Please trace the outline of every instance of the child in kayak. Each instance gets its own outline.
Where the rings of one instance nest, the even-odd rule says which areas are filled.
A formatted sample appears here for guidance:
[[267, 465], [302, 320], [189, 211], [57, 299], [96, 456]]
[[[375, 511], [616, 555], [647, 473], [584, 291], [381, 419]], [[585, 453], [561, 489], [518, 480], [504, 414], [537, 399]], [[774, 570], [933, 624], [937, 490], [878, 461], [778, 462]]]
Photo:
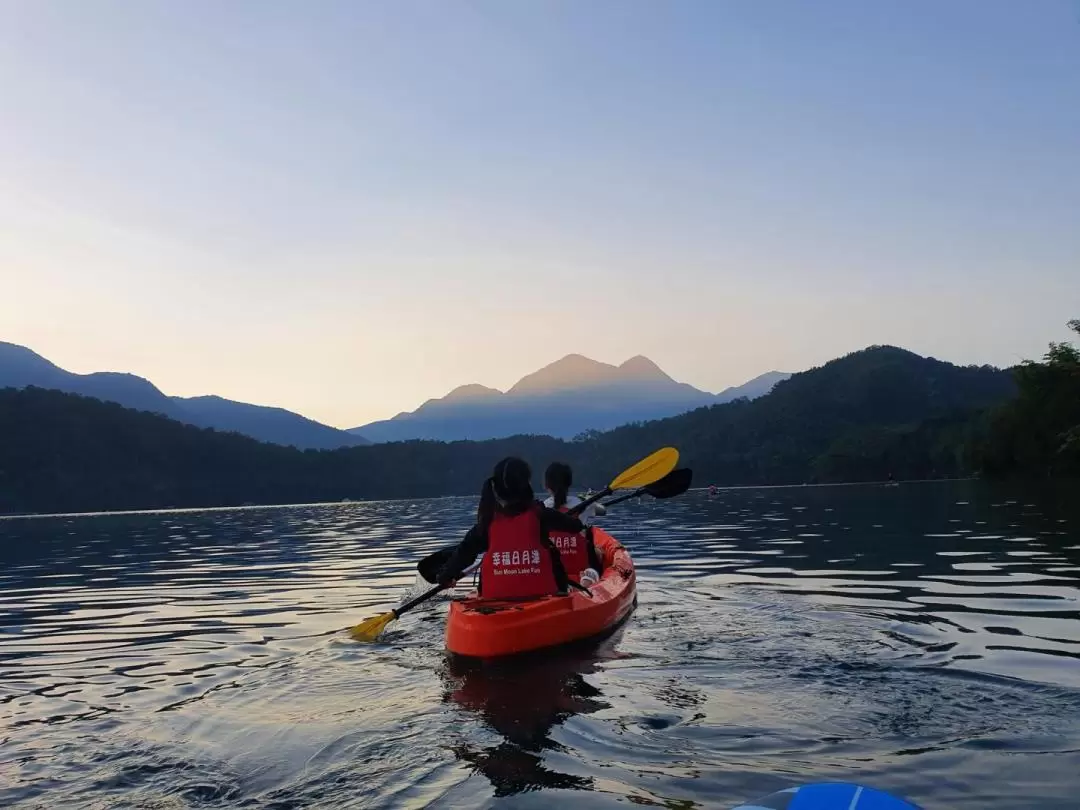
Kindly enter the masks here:
[[479, 554], [484, 553], [480, 574], [479, 593], [482, 598], [499, 599], [524, 599], [567, 592], [568, 579], [561, 555], [551, 538], [552, 533], [580, 533], [586, 526], [575, 517], [536, 503], [529, 465], [521, 458], [509, 457], [499, 462], [482, 489], [476, 524], [469, 531], [439, 572], [437, 580], [443, 586], [449, 586]]
[[[562, 532], [552, 535], [552, 540], [560, 551], [563, 563], [570, 577], [585, 587], [599, 580], [602, 563], [593, 541], [591, 528], [587, 526], [584, 532]], [[577, 497], [568, 494], [572, 483], [572, 471], [570, 465], [554, 461], [545, 472], [545, 487], [550, 494], [543, 506], [565, 512], [582, 502]], [[587, 524], [592, 515], [606, 515], [606, 510], [600, 503], [588, 506], [580, 517]]]

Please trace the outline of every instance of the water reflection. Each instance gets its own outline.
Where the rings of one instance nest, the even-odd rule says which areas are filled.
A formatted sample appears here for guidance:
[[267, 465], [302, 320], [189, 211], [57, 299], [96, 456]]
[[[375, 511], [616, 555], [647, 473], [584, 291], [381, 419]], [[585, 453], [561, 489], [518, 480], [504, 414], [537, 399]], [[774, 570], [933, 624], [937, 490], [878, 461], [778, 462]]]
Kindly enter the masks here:
[[454, 755], [491, 781], [496, 798], [541, 789], [590, 789], [595, 785], [592, 777], [561, 773], [546, 766], [543, 752], [567, 750], [550, 736], [552, 729], [575, 715], [592, 713], [611, 706], [603, 698], [602, 691], [587, 680], [586, 676], [595, 673], [603, 660], [612, 658], [623, 633], [621, 627], [604, 640], [588, 642], [557, 650], [528, 655], [505, 661], [478, 661], [448, 655], [440, 672], [444, 687], [444, 700], [478, 718], [501, 738], [496, 744], [482, 748], [461, 739], [453, 747]]
[[590, 650], [539, 657], [528, 665], [477, 669], [444, 660], [445, 602], [403, 616], [380, 645], [354, 645], [341, 629], [394, 604], [416, 582], [415, 561], [463, 532], [475, 506], [470, 499], [0, 521], [0, 805], [132, 806], [481, 806], [493, 800], [543, 808], [557, 795], [590, 806], [723, 806], [800, 781], [860, 777], [931, 807], [1013, 810], [1017, 807], [1071, 808], [1080, 757], [1080, 522], [1075, 496], [1051, 491], [1007, 492], [976, 483], [895, 486], [725, 491], [615, 508], [603, 522], [632, 552], [639, 572], [639, 608], [616, 636]]

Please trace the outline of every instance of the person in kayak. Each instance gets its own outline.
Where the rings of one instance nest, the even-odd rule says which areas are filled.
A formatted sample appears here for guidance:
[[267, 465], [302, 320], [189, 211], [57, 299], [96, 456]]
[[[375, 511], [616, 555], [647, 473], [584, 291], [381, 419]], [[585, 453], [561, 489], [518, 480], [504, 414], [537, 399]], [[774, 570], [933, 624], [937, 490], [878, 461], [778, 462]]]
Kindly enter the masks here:
[[[606, 515], [606, 510], [601, 504], [589, 505], [579, 517], [586, 525], [585, 530], [580, 532], [555, 532], [551, 534], [551, 540], [559, 550], [564, 567], [571, 578], [586, 587], [599, 580], [603, 566], [593, 541], [591, 527], [587, 525], [593, 515]], [[565, 513], [580, 503], [580, 499], [568, 493], [572, 483], [572, 468], [566, 463], [552, 462], [545, 471], [544, 486], [550, 494], [543, 506]]]
[[[572, 470], [569, 465], [559, 462], [554, 462], [546, 469], [544, 483], [549, 495], [544, 502], [545, 507], [566, 511], [578, 505], [581, 501], [579, 497], [568, 494], [573, 482]], [[602, 504], [596, 503], [586, 508], [578, 517], [584, 522], [591, 523], [594, 517], [606, 515], [606, 509]], [[592, 493], [591, 489], [586, 493], [586, 497], [591, 497]]]
[[479, 594], [482, 599], [522, 599], [566, 593], [569, 586], [566, 571], [559, 551], [551, 539], [552, 532], [584, 532], [585, 525], [575, 517], [544, 506], [536, 501], [531, 482], [531, 471], [525, 460], [509, 456], [498, 463], [482, 488], [476, 524], [472, 527], [439, 572], [437, 579], [440, 585], [450, 586], [479, 554], [485, 553], [480, 570]]

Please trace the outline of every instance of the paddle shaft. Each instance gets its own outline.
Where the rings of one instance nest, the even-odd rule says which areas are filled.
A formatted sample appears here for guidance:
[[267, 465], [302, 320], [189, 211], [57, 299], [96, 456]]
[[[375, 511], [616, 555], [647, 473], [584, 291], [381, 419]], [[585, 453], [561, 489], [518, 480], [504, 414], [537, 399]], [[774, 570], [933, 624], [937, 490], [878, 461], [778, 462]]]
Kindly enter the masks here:
[[642, 487], [628, 494], [617, 497], [610, 501], [606, 502], [603, 506], [608, 507], [643, 495], [648, 492], [648, 487]]
[[590, 506], [603, 498], [613, 494], [613, 490], [609, 487], [605, 487], [603, 490], [586, 499], [581, 501], [575, 506], [568, 510], [568, 513], [575, 516], [580, 514]]
[[[429, 590], [392, 611], [396, 618], [397, 617], [428, 600], [436, 595], [440, 592], [453, 586], [443, 586], [439, 585]], [[480, 565], [480, 561], [474, 563], [462, 571], [461, 576], [475, 571]]]

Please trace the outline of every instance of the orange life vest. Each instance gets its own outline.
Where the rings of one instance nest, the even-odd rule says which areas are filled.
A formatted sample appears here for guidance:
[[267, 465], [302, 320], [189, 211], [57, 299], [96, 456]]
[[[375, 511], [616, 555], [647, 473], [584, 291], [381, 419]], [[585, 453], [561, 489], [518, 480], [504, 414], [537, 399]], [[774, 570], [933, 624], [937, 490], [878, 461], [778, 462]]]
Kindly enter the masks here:
[[558, 590], [552, 559], [552, 552], [542, 538], [538, 505], [516, 516], [495, 515], [488, 530], [488, 548], [481, 565], [481, 596], [486, 599], [521, 599], [555, 594]]
[[[576, 582], [580, 580], [581, 572], [593, 565], [588, 552], [588, 540], [585, 532], [560, 532], [552, 531], [549, 536], [552, 542], [559, 551], [568, 578]], [[559, 511], [565, 513], [569, 512], [569, 508], [564, 505], [559, 507]]]

